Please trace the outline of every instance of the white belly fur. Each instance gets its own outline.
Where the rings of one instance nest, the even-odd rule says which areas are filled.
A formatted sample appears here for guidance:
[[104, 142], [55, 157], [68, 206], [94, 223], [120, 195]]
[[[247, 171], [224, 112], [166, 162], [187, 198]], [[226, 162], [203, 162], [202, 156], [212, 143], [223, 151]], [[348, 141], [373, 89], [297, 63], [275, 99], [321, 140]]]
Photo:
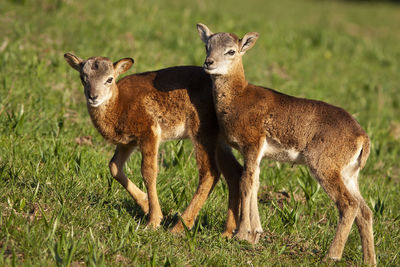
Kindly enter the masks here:
[[166, 141], [167, 140], [178, 140], [183, 139], [187, 137], [187, 133], [186, 128], [184, 123], [183, 123], [168, 129], [162, 129], [161, 131], [162, 135], [162, 139]]
[[267, 158], [283, 162], [287, 162], [299, 164], [304, 163], [303, 158], [300, 152], [292, 148], [287, 149], [283, 147], [277, 142], [271, 139], [266, 139], [263, 144], [261, 150], [261, 152], [259, 156], [259, 161], [257, 162], [260, 162], [261, 158]]

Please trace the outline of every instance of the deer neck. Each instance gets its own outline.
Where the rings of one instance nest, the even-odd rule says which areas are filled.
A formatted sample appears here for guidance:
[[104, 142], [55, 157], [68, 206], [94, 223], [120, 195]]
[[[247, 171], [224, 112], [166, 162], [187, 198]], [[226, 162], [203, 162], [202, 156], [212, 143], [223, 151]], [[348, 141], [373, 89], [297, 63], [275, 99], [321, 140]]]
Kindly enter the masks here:
[[225, 107], [230, 106], [231, 102], [235, 100], [236, 97], [242, 95], [248, 84], [245, 78], [243, 66], [241, 62], [234, 67], [233, 67], [229, 73], [224, 75], [212, 75], [213, 83], [213, 92], [214, 100], [216, 107], [217, 111], [222, 112]]
[[112, 93], [110, 98], [104, 103], [97, 107], [93, 107], [87, 104], [89, 114], [94, 125], [103, 137], [108, 140], [112, 142], [115, 137], [115, 127], [117, 123], [118, 119], [118, 114], [120, 114], [121, 108], [118, 104], [119, 93], [118, 88], [115, 83], [111, 88]]

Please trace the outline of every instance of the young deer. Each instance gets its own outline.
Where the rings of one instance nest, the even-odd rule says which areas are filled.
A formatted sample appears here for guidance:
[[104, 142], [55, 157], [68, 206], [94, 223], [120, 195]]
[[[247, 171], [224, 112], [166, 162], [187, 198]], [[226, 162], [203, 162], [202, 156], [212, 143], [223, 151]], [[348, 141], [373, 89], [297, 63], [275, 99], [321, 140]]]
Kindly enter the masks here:
[[254, 32], [248, 33], [241, 39], [230, 33], [212, 33], [204, 24], [197, 24], [199, 35], [206, 46], [207, 56], [203, 66], [206, 72], [212, 75], [213, 87], [213, 95], [219, 126], [228, 143], [240, 151], [244, 158], [244, 169], [240, 184], [240, 221], [236, 236], [240, 239], [256, 242], [262, 230], [257, 207], [257, 192], [259, 185], [259, 166], [261, 159], [265, 157], [271, 159], [307, 165], [314, 176], [337, 206], [340, 218], [335, 236], [325, 259], [340, 260], [351, 227], [355, 218], [361, 238], [365, 264], [376, 264], [372, 225], [372, 213], [359, 192], [357, 178], [360, 170], [364, 167], [370, 151], [370, 142], [367, 135], [353, 117], [343, 109], [319, 101], [297, 98], [280, 93], [270, 89], [250, 84], [246, 81], [243, 68], [242, 57], [256, 42], [259, 34]]
[[[199, 185], [189, 205], [182, 215], [183, 220], [188, 227], [192, 227], [199, 211], [218, 180], [221, 171], [227, 180], [229, 191], [229, 201], [228, 214], [224, 235], [230, 236], [236, 227], [239, 205], [239, 180], [241, 176], [242, 168], [233, 155], [229, 147], [223, 141], [219, 142], [218, 127], [212, 97], [212, 85], [210, 77], [201, 67], [187, 66], [175, 67], [127, 76], [116, 82], [117, 77], [128, 70], [134, 62], [132, 58], [125, 58], [113, 63], [106, 57], [92, 57], [86, 60], [81, 59], [67, 52], [64, 56], [71, 67], [79, 72], [87, 102], [87, 107], [93, 124], [106, 140], [116, 145], [115, 153], [109, 164], [111, 174], [129, 193], [140, 206], [145, 213], [149, 213], [148, 227], [158, 227], [163, 217], [156, 190], [157, 166], [158, 149], [161, 142], [168, 140], [190, 138], [194, 146], [199, 172]], [[147, 191], [147, 195], [143, 192], [125, 176], [123, 169], [124, 165], [131, 153], [137, 147], [141, 150], [142, 158], [141, 171]], [[178, 232], [183, 230], [183, 226], [180, 221], [173, 227], [172, 232]]]

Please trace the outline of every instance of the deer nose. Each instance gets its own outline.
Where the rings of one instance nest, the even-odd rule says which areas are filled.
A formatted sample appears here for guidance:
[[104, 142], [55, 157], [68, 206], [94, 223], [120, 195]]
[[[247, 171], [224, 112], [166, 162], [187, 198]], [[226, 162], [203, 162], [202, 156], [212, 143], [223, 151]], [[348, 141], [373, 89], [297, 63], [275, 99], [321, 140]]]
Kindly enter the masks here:
[[95, 101], [98, 97], [99, 96], [93, 96], [89, 95], [88, 97], [91, 101]]
[[204, 63], [204, 66], [208, 68], [209, 67], [214, 63], [214, 60], [210, 58], [207, 58]]

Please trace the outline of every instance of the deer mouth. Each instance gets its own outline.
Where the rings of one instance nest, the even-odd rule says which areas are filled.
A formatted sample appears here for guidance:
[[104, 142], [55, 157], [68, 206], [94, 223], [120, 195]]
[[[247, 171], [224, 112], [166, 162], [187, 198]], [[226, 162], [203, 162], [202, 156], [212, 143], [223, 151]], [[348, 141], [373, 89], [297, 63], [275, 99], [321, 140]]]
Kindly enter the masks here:
[[104, 101], [105, 103], [107, 99], [103, 98], [92, 99], [88, 98], [87, 97], [87, 102], [89, 106], [93, 107], [97, 107], [104, 103]]
[[112, 92], [110, 91], [105, 94], [94, 97], [87, 97], [87, 102], [90, 107], [98, 107], [101, 105], [103, 105], [109, 102], [112, 97]]
[[211, 67], [205, 64], [204, 63], [203, 68], [205, 71], [206, 72], [210, 74], [212, 74], [215, 69], [216, 71], [216, 67]]
[[101, 102], [94, 100], [89, 100], [87, 101], [90, 106], [93, 107], [98, 107], [101, 103]]

